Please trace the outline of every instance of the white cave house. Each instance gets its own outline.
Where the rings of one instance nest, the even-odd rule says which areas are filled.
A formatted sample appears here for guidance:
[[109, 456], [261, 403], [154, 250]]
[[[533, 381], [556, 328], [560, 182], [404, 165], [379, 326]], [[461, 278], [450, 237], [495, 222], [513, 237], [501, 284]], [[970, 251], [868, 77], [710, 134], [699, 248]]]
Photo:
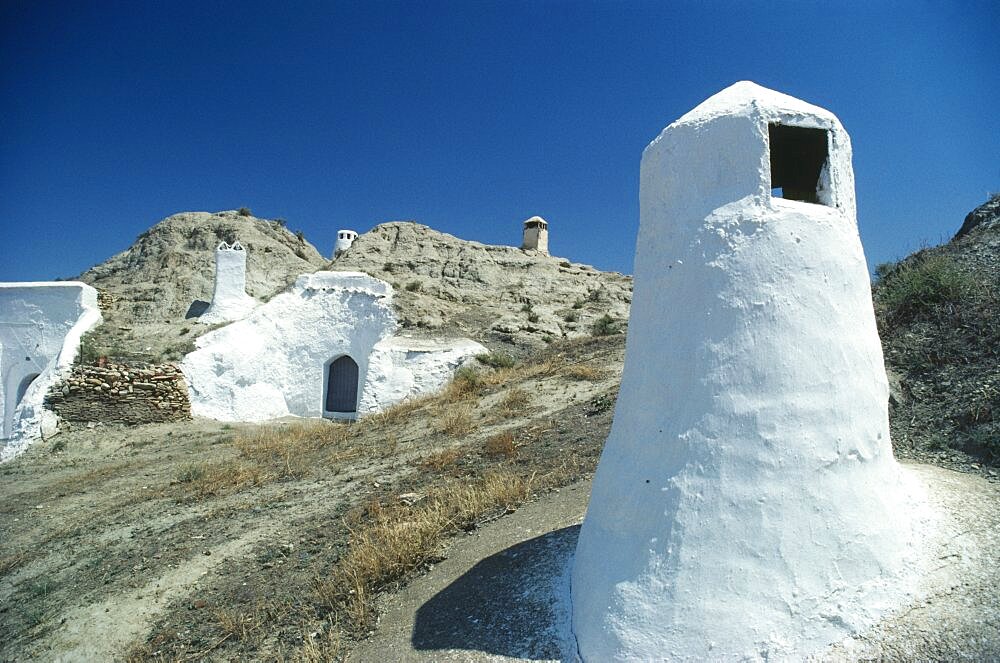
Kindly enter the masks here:
[[0, 283], [0, 440], [6, 441], [0, 449], [0, 459], [6, 460], [20, 451], [32, 440], [55, 429], [55, 415], [45, 410], [43, 403], [45, 394], [69, 369], [76, 357], [82, 335], [101, 321], [96, 290], [83, 282], [26, 282]]
[[643, 153], [640, 180], [640, 223], [624, 373], [612, 428], [595, 475], [590, 503], [578, 542], [572, 581], [573, 624], [584, 661], [802, 659], [870, 624], [905, 598], [916, 561], [911, 511], [922, 499], [892, 455], [887, 414], [888, 387], [872, 305], [869, 276], [857, 230], [850, 140], [837, 118], [826, 110], [746, 81], [719, 92], [663, 130]]
[[487, 349], [470, 339], [418, 339], [395, 336], [398, 325], [391, 303], [392, 286], [361, 272], [318, 272], [300, 276], [292, 288], [256, 309], [245, 318], [199, 337], [196, 350], [185, 357], [181, 366], [187, 381], [193, 414], [225, 421], [262, 421], [290, 415], [304, 417], [353, 418], [382, 409], [411, 396], [436, 390], [445, 384], [459, 366]]

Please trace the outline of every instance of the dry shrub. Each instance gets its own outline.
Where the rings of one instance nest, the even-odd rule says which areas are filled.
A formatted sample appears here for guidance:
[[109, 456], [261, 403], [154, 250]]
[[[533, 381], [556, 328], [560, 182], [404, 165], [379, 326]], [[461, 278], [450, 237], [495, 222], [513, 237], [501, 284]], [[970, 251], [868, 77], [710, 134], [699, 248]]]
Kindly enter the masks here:
[[472, 410], [468, 407], [458, 407], [456, 408], [445, 409], [442, 415], [436, 425], [437, 431], [452, 437], [461, 437], [467, 435], [473, 431], [475, 427], [472, 416]]
[[379, 412], [367, 416], [357, 425], [351, 433], [358, 434], [371, 430], [376, 430], [397, 425], [420, 409], [426, 406], [433, 397], [424, 396], [422, 397], [408, 399], [387, 408]]
[[386, 505], [376, 502], [367, 506], [364, 523], [352, 529], [348, 549], [338, 562], [328, 579], [318, 583], [316, 589], [317, 598], [330, 607], [349, 629], [357, 633], [366, 631], [375, 621], [374, 597], [377, 592], [401, 582], [413, 572], [433, 559], [444, 536], [450, 532], [468, 529], [490, 513], [512, 509], [527, 500], [531, 489], [531, 481], [507, 472], [494, 472], [470, 485], [457, 481], [451, 481], [432, 491], [425, 500], [412, 507], [397, 503]]
[[431, 454], [423, 459], [420, 464], [421, 469], [432, 470], [439, 472], [452, 468], [456, 465], [464, 453], [460, 448], [454, 447]]
[[507, 415], [524, 409], [530, 402], [530, 394], [523, 389], [516, 387], [510, 390], [497, 404], [497, 408]]
[[224, 635], [233, 637], [239, 640], [260, 644], [266, 635], [265, 625], [271, 620], [273, 611], [265, 604], [259, 602], [245, 609], [219, 608], [212, 611], [212, 615], [219, 629]]
[[563, 375], [573, 380], [590, 381], [595, 381], [603, 378], [603, 371], [590, 364], [582, 363], [580, 364], [573, 364], [566, 367], [562, 372]]
[[488, 456], [496, 458], [513, 458], [517, 455], [518, 445], [515, 435], [511, 431], [506, 431], [490, 437], [484, 442], [484, 453]]
[[332, 628], [328, 628], [319, 631], [314, 635], [310, 633], [303, 633], [303, 646], [288, 657], [281, 656], [278, 660], [284, 663], [328, 663], [332, 661], [339, 661], [345, 658], [347, 651], [339, 630]]
[[200, 465], [196, 469], [187, 469], [181, 474], [192, 477], [188, 480], [179, 482], [182, 487], [191, 496], [199, 498], [222, 495], [240, 491], [267, 483], [277, 478], [275, 474], [253, 463], [249, 463], [239, 460], [223, 461]]
[[4, 576], [21, 566], [30, 558], [23, 550], [19, 552], [0, 555], [0, 576]]
[[437, 400], [443, 403], [454, 403], [462, 401], [472, 400], [478, 397], [482, 391], [484, 384], [484, 376], [476, 370], [469, 368], [462, 368], [457, 371], [452, 381], [442, 391]]
[[323, 420], [314, 420], [285, 426], [264, 426], [237, 436], [232, 443], [243, 457], [255, 463], [272, 468], [280, 477], [300, 478], [308, 474], [317, 461], [315, 452], [333, 447], [341, 452], [345, 449], [347, 436], [345, 426], [330, 423]]
[[511, 368], [496, 370], [481, 377], [483, 384], [491, 386], [499, 386], [514, 383], [532, 378], [556, 375], [565, 364], [565, 360], [560, 357], [549, 357], [544, 360], [519, 364]]

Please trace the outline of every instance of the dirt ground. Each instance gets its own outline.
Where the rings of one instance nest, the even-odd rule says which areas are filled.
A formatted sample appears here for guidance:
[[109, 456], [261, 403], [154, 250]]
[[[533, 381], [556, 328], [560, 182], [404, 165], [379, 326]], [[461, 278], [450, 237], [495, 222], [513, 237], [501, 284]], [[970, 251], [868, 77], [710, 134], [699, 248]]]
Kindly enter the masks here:
[[[349, 659], [354, 663], [388, 660], [410, 663], [441, 661], [471, 661], [490, 663], [518, 661], [573, 661], [575, 652], [570, 626], [568, 571], [590, 492], [589, 481], [582, 481], [538, 501], [466, 538], [456, 538], [444, 553], [446, 560], [402, 590], [383, 599], [383, 620], [375, 636], [359, 645]], [[908, 463], [904, 466], [928, 487], [930, 501], [939, 516], [936, 532], [927, 532], [931, 563], [916, 592], [915, 600], [872, 628], [813, 658], [818, 661], [888, 660], [895, 661], [957, 660], [984, 661], [1000, 659], [1000, 483], [930, 465]]]
[[[101, 660], [292, 660], [343, 656], [364, 633], [343, 624], [336, 607], [318, 597], [317, 588], [349, 550], [370, 506], [419, 499], [439, 485], [474, 484], [482, 477], [501, 471], [531, 487], [530, 501], [592, 472], [609, 428], [623, 352], [622, 337], [581, 341], [552, 351], [527, 368], [508, 371], [509, 381], [477, 386], [470, 393], [420, 404], [388, 417], [372, 417], [355, 425], [289, 422], [269, 426], [227, 425], [203, 420], [130, 428], [95, 427], [63, 432], [0, 467], [0, 660], [92, 661]], [[415, 567], [394, 571], [376, 590], [392, 589], [436, 561], [425, 555]], [[301, 457], [273, 450], [266, 441], [300, 440]], [[520, 506], [504, 503], [487, 508], [480, 518], [490, 520]], [[318, 633], [328, 640], [320, 655], [312, 644]]]

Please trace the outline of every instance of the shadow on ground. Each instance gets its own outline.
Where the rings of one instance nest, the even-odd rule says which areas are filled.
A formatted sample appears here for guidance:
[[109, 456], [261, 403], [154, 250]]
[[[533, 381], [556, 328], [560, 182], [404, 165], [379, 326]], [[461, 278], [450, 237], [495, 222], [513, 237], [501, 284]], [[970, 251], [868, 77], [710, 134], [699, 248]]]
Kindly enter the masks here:
[[421, 606], [417, 612], [411, 639], [414, 650], [469, 650], [531, 660], [575, 660], [575, 645], [570, 628], [569, 571], [580, 527], [576, 525], [551, 532], [508, 548], [481, 561]]

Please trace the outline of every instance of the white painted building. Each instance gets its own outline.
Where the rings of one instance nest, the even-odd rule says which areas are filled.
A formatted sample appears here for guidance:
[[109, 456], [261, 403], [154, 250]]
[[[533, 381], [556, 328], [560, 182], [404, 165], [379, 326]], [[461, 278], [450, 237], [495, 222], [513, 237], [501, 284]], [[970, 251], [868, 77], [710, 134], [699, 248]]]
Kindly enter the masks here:
[[346, 229], [341, 229], [337, 231], [337, 238], [335, 242], [333, 257], [334, 258], [350, 248], [354, 241], [358, 237], [358, 233], [352, 230]]
[[197, 320], [204, 324], [214, 324], [236, 320], [243, 318], [258, 305], [258, 301], [246, 293], [246, 269], [247, 253], [244, 247], [237, 241], [230, 245], [223, 241], [218, 246], [215, 253], [215, 277], [212, 301], [209, 307]]
[[0, 447], [0, 460], [7, 460], [21, 451], [32, 441], [54, 430], [56, 416], [43, 408], [45, 394], [69, 369], [77, 355], [82, 335], [101, 321], [96, 289], [81, 282], [23, 282], [18, 283], [0, 283], [0, 424], [0, 440], [6, 441]]
[[351, 418], [379, 410], [407, 397], [436, 390], [449, 381], [456, 367], [488, 350], [469, 339], [425, 340], [394, 336], [398, 326], [391, 302], [392, 286], [365, 274], [354, 272], [319, 272], [300, 276], [292, 288], [259, 307], [246, 318], [204, 335], [197, 340], [197, 350], [186, 356], [183, 363], [193, 414], [225, 421], [262, 421], [285, 416]]
[[837, 118], [824, 109], [743, 81], [715, 95], [666, 128], [643, 152], [640, 184], [641, 215], [624, 374], [612, 429], [598, 467], [575, 559], [572, 596], [574, 629], [583, 660], [800, 660], [865, 627], [906, 598], [918, 559], [912, 529], [921, 494], [892, 457], [887, 414], [888, 388], [871, 300], [869, 276], [857, 230], [850, 140]]

